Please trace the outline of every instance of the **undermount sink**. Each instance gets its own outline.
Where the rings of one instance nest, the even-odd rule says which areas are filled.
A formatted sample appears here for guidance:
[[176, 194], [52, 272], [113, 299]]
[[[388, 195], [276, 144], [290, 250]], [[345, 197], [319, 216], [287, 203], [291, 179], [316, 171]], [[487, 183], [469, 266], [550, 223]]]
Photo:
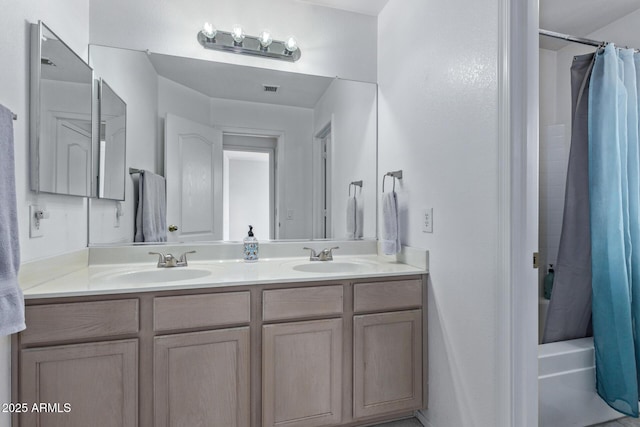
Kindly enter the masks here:
[[352, 262], [319, 261], [314, 262], [310, 262], [293, 266], [293, 270], [304, 272], [317, 273], [351, 273], [364, 272], [370, 269], [372, 267], [366, 263]]
[[105, 275], [100, 278], [103, 281], [113, 283], [129, 283], [144, 284], [170, 282], [199, 279], [211, 275], [212, 271], [208, 269], [186, 268], [179, 267], [177, 268], [160, 268], [151, 270], [129, 271]]

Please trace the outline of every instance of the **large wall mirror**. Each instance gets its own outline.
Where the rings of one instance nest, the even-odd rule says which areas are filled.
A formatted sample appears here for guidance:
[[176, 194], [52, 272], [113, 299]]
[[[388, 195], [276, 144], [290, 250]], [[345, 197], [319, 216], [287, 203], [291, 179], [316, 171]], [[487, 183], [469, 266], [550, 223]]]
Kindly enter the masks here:
[[[167, 233], [169, 242], [241, 240], [251, 223], [259, 240], [353, 238], [347, 231], [347, 206], [349, 196], [357, 195], [361, 231], [354, 238], [376, 239], [377, 147], [377, 87], [374, 83], [351, 81], [100, 46], [90, 45], [90, 62], [97, 75], [107, 80], [127, 105], [127, 126], [126, 167], [151, 171], [165, 177], [167, 182], [167, 225], [176, 225], [177, 231]], [[111, 202], [92, 200], [90, 208], [90, 245], [132, 243], [138, 174], [127, 175], [125, 202], [116, 209]], [[114, 219], [115, 210], [124, 216], [119, 220]], [[362, 187], [349, 185], [362, 180]]]
[[31, 189], [35, 191], [88, 197], [92, 195], [92, 130], [93, 71], [84, 61], [44, 24], [40, 22], [32, 25], [31, 48], [31, 111], [30, 124]]

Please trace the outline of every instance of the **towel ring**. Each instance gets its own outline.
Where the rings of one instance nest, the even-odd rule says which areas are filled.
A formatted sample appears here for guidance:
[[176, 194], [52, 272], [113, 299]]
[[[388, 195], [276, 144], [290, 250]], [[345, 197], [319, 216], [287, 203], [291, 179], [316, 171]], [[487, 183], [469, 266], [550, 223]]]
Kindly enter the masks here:
[[384, 194], [384, 190], [385, 180], [387, 176], [389, 176], [393, 178], [393, 191], [395, 191], [396, 178], [397, 179], [402, 179], [403, 175], [403, 171], [401, 170], [400, 170], [392, 172], [388, 172], [383, 176], [382, 191]]
[[[354, 181], [349, 184], [348, 193], [350, 198], [350, 192], [351, 186], [357, 186], [361, 188], [362, 188], [363, 184], [363, 181], [361, 180], [357, 181]], [[356, 194], [354, 190], [354, 195]]]

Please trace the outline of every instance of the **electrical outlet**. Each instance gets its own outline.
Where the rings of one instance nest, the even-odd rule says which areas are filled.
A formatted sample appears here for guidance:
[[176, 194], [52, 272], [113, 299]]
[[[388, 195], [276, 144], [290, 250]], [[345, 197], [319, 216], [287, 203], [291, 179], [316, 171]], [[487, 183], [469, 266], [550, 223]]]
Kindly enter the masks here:
[[288, 209], [287, 212], [287, 220], [293, 220], [294, 218], [294, 210], [292, 209]]
[[116, 202], [115, 209], [115, 214], [113, 227], [115, 228], [119, 228], [120, 226], [120, 219], [124, 214], [123, 206], [121, 202]]
[[422, 209], [421, 222], [422, 220], [422, 232], [425, 233], [433, 233], [433, 208]]
[[37, 217], [36, 214], [38, 212], [44, 212], [44, 209], [37, 205], [29, 205], [29, 222], [30, 232], [29, 234], [30, 238], [42, 237], [44, 233], [43, 232], [42, 218]]

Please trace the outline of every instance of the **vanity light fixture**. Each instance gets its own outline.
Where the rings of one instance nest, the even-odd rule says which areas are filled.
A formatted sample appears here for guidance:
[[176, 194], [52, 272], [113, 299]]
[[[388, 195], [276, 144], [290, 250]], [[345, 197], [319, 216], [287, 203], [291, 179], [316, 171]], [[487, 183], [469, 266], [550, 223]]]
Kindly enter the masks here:
[[197, 37], [198, 41], [204, 48], [256, 56], [259, 56], [293, 62], [297, 61], [301, 57], [301, 53], [296, 38], [291, 36], [284, 41], [273, 40], [271, 31], [267, 30], [262, 31], [258, 37], [246, 35], [243, 29], [240, 25], [235, 25], [231, 32], [227, 32], [218, 30], [211, 24], [207, 22], [204, 25], [202, 30], [198, 32]]

